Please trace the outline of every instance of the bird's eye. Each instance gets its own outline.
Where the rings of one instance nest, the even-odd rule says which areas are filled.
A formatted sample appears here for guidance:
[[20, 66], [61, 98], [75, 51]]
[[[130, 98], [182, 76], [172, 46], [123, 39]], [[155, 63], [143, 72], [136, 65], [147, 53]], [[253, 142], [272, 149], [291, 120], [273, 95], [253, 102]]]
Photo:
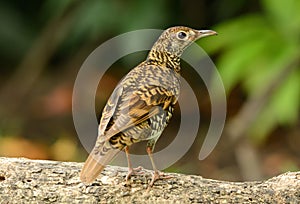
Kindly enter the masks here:
[[179, 31], [177, 34], [177, 38], [181, 40], [185, 39], [187, 37], [187, 33], [183, 31]]

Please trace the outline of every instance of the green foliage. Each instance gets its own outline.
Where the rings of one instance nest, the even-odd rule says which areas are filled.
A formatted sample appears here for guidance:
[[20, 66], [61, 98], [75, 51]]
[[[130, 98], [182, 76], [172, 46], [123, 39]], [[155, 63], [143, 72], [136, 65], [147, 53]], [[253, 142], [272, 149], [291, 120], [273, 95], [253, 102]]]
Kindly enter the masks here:
[[[0, 4], [0, 45], [1, 43], [0, 52], [0, 58], [9, 59], [13, 61], [21, 57], [28, 48], [33, 40], [33, 35], [32, 28], [25, 26], [26, 22], [22, 15], [19, 14], [13, 7], [13, 6], [4, 1], [1, 1]], [[3, 70], [6, 67], [2, 67]]]
[[[204, 42], [205, 49], [212, 53], [218, 52], [222, 53], [217, 62], [217, 66], [223, 79], [227, 94], [240, 83], [249, 97], [254, 97], [264, 92], [267, 87], [280, 77], [284, 70], [299, 59], [300, 53], [299, 46], [300, 48], [300, 1], [296, 0], [289, 0], [285, 1], [277, 0], [262, 0], [263, 13], [255, 14], [248, 14], [216, 26], [215, 30], [220, 34], [217, 40], [212, 38], [208, 39]], [[289, 125], [294, 123], [299, 116], [300, 96], [300, 76], [299, 65], [295, 63], [296, 69], [283, 81], [274, 83], [280, 83], [280, 87], [276, 90], [257, 119], [251, 130], [251, 136], [255, 138], [257, 142], [263, 141], [268, 133], [277, 125]]]
[[156, 27], [159, 26], [163, 26], [167, 19], [167, 15], [165, 11], [166, 6], [164, 2], [159, 0], [149, 1], [130, 0], [126, 2], [118, 1], [101, 1], [97, 0], [81, 1], [61, 1], [57, 0], [55, 1], [49, 0], [45, 2], [43, 14], [44, 12], [48, 16], [53, 16], [58, 15], [63, 11], [70, 10], [72, 17], [70, 21], [70, 34], [63, 44], [72, 46], [86, 40], [87, 39], [92, 40], [111, 35], [112, 32], [121, 33], [136, 29]]
[[53, 16], [57, 16], [62, 15], [69, 6], [73, 3], [74, 3], [74, 0], [62, 0], [64, 1], [58, 0], [48, 0], [46, 1], [45, 1], [42, 7], [41, 12], [41, 16], [42, 16], [46, 19], [48, 19], [52, 17]]

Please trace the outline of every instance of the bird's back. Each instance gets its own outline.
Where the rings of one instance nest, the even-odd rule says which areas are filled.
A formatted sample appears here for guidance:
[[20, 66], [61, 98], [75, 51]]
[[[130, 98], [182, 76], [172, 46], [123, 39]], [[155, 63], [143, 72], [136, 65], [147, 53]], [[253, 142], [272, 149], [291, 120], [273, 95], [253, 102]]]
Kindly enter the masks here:
[[145, 61], [130, 71], [121, 81], [117, 86], [110, 97], [103, 111], [99, 126], [98, 137], [96, 143], [85, 164], [81, 173], [81, 180], [86, 183], [92, 182], [103, 169], [114, 157], [120, 151], [134, 143], [145, 140], [157, 140], [168, 123], [172, 115], [174, 107], [179, 95], [180, 86], [179, 82], [180, 78], [179, 74], [165, 67]]
[[[129, 142], [135, 142], [152, 139], [156, 132], [164, 129], [170, 118], [173, 109], [168, 107], [173, 107], [178, 98], [180, 89], [180, 75], [172, 70], [163, 66], [150, 62], [145, 61], [130, 71], [117, 86], [116, 90], [121, 89], [118, 87], [122, 87], [122, 93], [119, 97], [116, 106], [115, 111], [109, 120], [109, 124], [106, 128], [104, 135], [113, 135], [115, 140], [117, 135], [123, 139], [127, 137], [131, 141], [126, 141], [127, 146]], [[111, 134], [110, 131], [117, 130], [122, 130], [115, 134]], [[156, 125], [154, 124], [160, 121], [160, 125]], [[105, 111], [102, 117], [105, 117]]]

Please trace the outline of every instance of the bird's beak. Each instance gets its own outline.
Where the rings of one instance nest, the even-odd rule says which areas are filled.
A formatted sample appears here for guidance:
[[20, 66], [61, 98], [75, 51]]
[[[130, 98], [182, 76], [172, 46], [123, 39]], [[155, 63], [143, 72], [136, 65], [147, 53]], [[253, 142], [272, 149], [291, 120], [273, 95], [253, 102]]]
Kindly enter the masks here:
[[217, 32], [216, 32], [212, 30], [198, 30], [198, 38], [200, 38], [213, 35], [217, 35]]

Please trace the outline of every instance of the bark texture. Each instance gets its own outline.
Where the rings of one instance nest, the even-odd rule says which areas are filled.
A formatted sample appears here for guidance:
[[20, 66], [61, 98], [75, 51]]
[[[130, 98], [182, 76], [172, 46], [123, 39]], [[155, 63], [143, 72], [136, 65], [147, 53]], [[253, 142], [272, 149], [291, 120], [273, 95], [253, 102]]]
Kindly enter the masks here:
[[151, 171], [145, 169], [142, 175], [131, 176], [131, 185], [125, 185], [124, 181], [127, 173], [127, 168], [112, 166], [107, 166], [95, 182], [87, 186], [81, 183], [79, 179], [79, 173], [83, 164], [74, 162], [65, 162], [38, 160], [31, 160], [23, 158], [0, 158], [0, 203], [109, 203], [300, 203], [300, 172], [288, 172], [265, 181], [247, 182], [236, 182], [220, 181], [202, 178], [201, 176], [168, 173], [172, 178], [157, 181], [151, 190], [147, 192], [147, 185], [151, 179]]

